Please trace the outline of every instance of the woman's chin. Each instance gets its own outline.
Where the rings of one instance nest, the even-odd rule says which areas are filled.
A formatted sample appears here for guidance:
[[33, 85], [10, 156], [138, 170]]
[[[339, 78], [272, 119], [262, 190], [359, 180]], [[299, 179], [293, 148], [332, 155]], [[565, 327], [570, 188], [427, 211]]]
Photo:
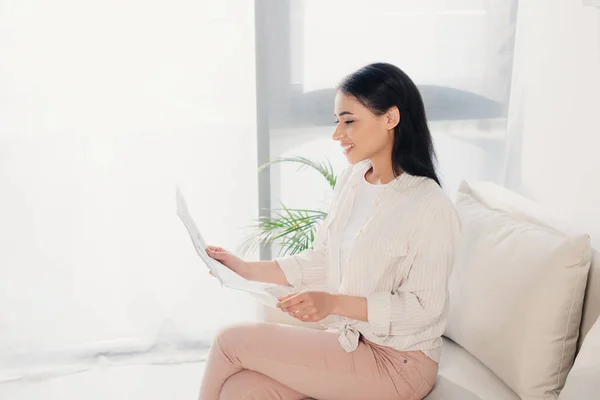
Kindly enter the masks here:
[[355, 154], [351, 154], [353, 153], [351, 151], [349, 155], [348, 153], [346, 156], [347, 161], [352, 165], [356, 164], [364, 160], [365, 159], [364, 157], [360, 157]]

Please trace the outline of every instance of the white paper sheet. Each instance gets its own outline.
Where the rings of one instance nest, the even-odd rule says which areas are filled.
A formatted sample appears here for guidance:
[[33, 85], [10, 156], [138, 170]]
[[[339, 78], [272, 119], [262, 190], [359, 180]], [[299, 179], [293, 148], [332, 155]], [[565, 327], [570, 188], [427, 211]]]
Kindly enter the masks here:
[[270, 306], [275, 306], [278, 302], [277, 297], [286, 295], [291, 293], [291, 287], [247, 280], [230, 269], [221, 263], [208, 256], [205, 251], [207, 246], [195, 223], [190, 214], [184, 197], [179, 187], [177, 187], [176, 194], [177, 214], [183, 223], [188, 232], [197, 253], [208, 268], [216, 277], [222, 285], [232, 289], [239, 290], [251, 293], [262, 302]]

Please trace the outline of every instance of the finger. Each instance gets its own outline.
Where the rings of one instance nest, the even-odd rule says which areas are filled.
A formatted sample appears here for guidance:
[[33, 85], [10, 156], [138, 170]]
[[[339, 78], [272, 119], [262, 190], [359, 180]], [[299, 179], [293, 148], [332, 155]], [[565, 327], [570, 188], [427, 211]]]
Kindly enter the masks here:
[[282, 301], [283, 302], [297, 295], [297, 293], [293, 293], [295, 294], [291, 294], [284, 296], [278, 297], [279, 303], [278, 301], [277, 307], [280, 308], [281, 308]]
[[304, 320], [309, 317], [306, 315], [301, 315], [303, 314], [289, 312], [288, 315], [289, 315], [294, 318], [300, 320]]
[[316, 313], [316, 308], [307, 304], [306, 302], [302, 302], [302, 303], [289, 307], [285, 310], [284, 311], [297, 314], [300, 315], [311, 315], [315, 313]]
[[305, 295], [301, 293], [291, 297], [279, 303], [278, 306], [279, 307], [283, 309], [294, 305], [299, 303], [305, 300]]
[[208, 271], [210, 272], [208, 273], [214, 277], [216, 277], [212, 271]]
[[284, 311], [288, 312], [291, 311], [293, 307], [296, 307], [295, 309], [297, 310], [297, 307], [300, 305], [304, 303], [302, 300], [294, 300], [294, 302], [292, 303], [288, 303], [284, 304], [285, 303], [281, 303], [277, 306], [283, 311]]
[[207, 248], [208, 249], [214, 252], [226, 252], [224, 251], [226, 250], [221, 247], [210, 245], [208, 245]]
[[301, 294], [291, 298], [281, 303], [282, 307], [286, 309], [290, 309], [290, 308], [298, 305], [299, 304], [303, 304], [306, 306], [314, 305], [314, 304], [310, 295], [306, 293], [301, 293]]
[[289, 313], [287, 314], [293, 318], [300, 320], [301, 320], [303, 319], [299, 316], [293, 313]]
[[217, 257], [215, 252], [207, 248], [205, 251], [208, 256], [213, 259], [218, 259], [215, 257]]
[[279, 302], [284, 301], [298, 294], [299, 293], [294, 293], [290, 294], [283, 296], [278, 297]]
[[320, 320], [321, 318], [318, 317], [318, 315], [309, 315], [291, 314], [290, 312], [290, 316], [291, 316], [294, 318], [304, 322], [316, 322]]
[[207, 247], [206, 252], [211, 258], [212, 258], [216, 260], [224, 260], [228, 255], [228, 253], [223, 251], [224, 252], [215, 251], [208, 248]]
[[302, 313], [296, 314], [300, 320], [307, 322], [317, 322], [323, 319], [324, 318], [320, 313], [316, 312], [315, 313], [309, 314], [305, 314], [303, 315]]

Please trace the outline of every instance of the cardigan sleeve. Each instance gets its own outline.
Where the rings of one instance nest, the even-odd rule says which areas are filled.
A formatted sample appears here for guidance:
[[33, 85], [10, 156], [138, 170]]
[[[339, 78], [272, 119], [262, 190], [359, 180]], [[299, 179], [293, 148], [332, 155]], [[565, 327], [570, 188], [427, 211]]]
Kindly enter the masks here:
[[367, 295], [368, 322], [374, 335], [383, 337], [394, 335], [411, 335], [436, 322], [443, 312], [447, 305], [448, 291], [448, 281], [458, 244], [460, 233], [460, 224], [454, 207], [450, 205], [434, 214], [430, 221], [429, 227], [422, 232], [421, 240], [406, 278], [393, 292], [375, 292]]
[[[287, 280], [292, 287], [294, 291], [322, 289], [326, 283], [327, 279], [327, 228], [333, 217], [329, 211], [328, 215], [321, 225], [317, 228], [312, 248], [305, 250], [298, 254], [274, 259], [278, 263], [284, 274]], [[339, 199], [340, 194], [343, 187], [348, 180], [352, 170], [353, 166], [348, 166], [340, 175], [335, 186], [330, 211]]]

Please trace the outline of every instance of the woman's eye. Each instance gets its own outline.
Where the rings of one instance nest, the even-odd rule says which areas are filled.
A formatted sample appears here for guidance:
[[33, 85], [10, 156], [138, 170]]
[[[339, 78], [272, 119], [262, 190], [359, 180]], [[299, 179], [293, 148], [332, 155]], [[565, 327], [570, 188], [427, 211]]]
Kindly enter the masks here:
[[350, 121], [345, 121], [345, 124], [349, 125], [353, 123], [355, 121], [351, 120], [348, 120]]
[[338, 124], [340, 122], [338, 121], [334, 121], [334, 124]]

